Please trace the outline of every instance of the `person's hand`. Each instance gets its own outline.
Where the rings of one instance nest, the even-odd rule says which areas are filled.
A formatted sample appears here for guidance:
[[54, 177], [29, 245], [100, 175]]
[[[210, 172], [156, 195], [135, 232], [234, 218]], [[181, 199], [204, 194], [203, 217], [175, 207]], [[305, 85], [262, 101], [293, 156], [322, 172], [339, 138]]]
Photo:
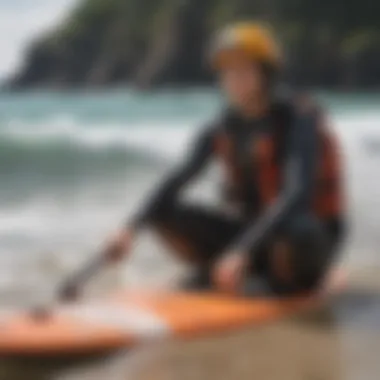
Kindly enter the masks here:
[[246, 254], [242, 252], [230, 252], [223, 256], [221, 260], [217, 263], [214, 269], [213, 275], [213, 279], [216, 286], [219, 290], [230, 293], [237, 293], [240, 289], [242, 285], [247, 264], [248, 264], [248, 259]]
[[105, 253], [110, 262], [120, 261], [124, 256], [128, 254], [132, 246], [134, 239], [135, 232], [131, 229], [126, 229], [118, 232], [113, 236], [109, 240], [106, 244]]

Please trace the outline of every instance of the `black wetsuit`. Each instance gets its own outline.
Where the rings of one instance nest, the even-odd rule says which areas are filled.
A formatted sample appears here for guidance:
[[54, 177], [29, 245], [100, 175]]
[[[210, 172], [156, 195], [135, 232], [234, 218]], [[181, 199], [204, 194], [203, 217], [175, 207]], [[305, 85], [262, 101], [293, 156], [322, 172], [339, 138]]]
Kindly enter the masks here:
[[[214, 140], [220, 128], [219, 123], [207, 127], [198, 137], [186, 162], [166, 179], [146, 205], [133, 221], [135, 228], [148, 224], [160, 224], [185, 241], [195, 250], [208, 266], [228, 249], [252, 253], [252, 263], [254, 272], [268, 279], [275, 291], [294, 291], [315, 286], [331, 262], [342, 234], [342, 222], [339, 218], [321, 221], [314, 216], [311, 210], [311, 202], [314, 189], [318, 156], [318, 146], [316, 132], [317, 117], [314, 112], [298, 118], [294, 121], [287, 140], [287, 151], [284, 156], [283, 169], [284, 178], [282, 191], [276, 204], [262, 215], [258, 213], [259, 207], [259, 199], [258, 188], [252, 167], [252, 156], [250, 152], [252, 140], [261, 133], [267, 133], [273, 126], [272, 119], [268, 117], [255, 120], [246, 120], [233, 113], [228, 116], [227, 127], [236, 147], [237, 161], [244, 180], [243, 213], [240, 217], [232, 217], [198, 205], [190, 205], [180, 202], [179, 195], [185, 185], [202, 171], [214, 156]], [[281, 284], [277, 284], [270, 267], [270, 246], [277, 236], [284, 236], [295, 245], [293, 264], [297, 277], [292, 287], [285, 287]]]

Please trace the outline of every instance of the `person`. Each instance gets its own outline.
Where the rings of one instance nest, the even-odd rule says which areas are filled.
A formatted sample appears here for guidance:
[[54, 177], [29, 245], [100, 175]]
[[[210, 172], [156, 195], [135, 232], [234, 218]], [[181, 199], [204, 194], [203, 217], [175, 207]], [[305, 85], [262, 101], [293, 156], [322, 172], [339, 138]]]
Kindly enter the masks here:
[[[283, 97], [276, 95], [276, 87], [283, 63], [279, 46], [269, 29], [257, 23], [236, 23], [217, 33], [210, 49], [209, 63], [217, 76], [218, 83], [226, 96], [228, 105], [217, 120], [204, 128], [197, 138], [190, 155], [182, 166], [169, 175], [139, 212], [108, 242], [106, 251], [110, 260], [120, 258], [129, 251], [142, 228], [148, 227], [155, 231], [173, 250], [180, 257], [196, 265], [198, 273], [191, 285], [201, 289], [214, 286], [221, 291], [235, 293], [242, 291], [248, 279], [252, 279], [253, 288], [266, 294], [284, 295], [312, 291], [320, 285], [334, 260], [343, 235], [344, 206], [342, 196], [340, 155], [336, 140], [326, 121], [323, 110], [306, 94]], [[217, 210], [181, 201], [181, 192], [213, 160], [221, 165], [225, 172], [224, 200], [234, 212], [226, 213], [223, 208]]]

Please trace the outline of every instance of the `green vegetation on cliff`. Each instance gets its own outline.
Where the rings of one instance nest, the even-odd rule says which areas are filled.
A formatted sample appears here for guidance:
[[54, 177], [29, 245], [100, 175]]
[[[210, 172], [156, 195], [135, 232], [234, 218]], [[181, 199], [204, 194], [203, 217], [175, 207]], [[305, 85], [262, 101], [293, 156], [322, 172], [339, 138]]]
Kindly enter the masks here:
[[380, 30], [379, 25], [380, 3], [372, 0], [215, 0], [82, 0], [65, 22], [54, 30], [38, 39], [28, 50], [24, 68], [11, 82], [14, 87], [48, 86], [53, 87], [88, 86], [104, 86], [123, 83], [133, 83], [141, 86], [206, 83], [210, 78], [202, 60], [211, 32], [227, 22], [244, 19], [257, 19], [269, 21], [275, 28], [285, 47], [288, 66], [286, 77], [300, 84], [309, 84], [340, 88], [368, 87], [380, 85]]

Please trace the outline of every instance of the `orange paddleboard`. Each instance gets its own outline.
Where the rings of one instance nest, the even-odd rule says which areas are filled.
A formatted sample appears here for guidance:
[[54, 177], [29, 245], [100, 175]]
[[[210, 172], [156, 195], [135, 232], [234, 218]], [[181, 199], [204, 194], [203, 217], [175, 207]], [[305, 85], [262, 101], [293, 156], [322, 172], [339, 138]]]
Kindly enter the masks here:
[[[147, 342], [162, 339], [198, 337], [217, 332], [221, 333], [248, 326], [254, 326], [288, 316], [320, 305], [328, 297], [324, 295], [283, 299], [260, 299], [240, 298], [212, 293], [196, 293], [174, 292], [162, 293], [123, 292], [103, 301], [91, 301], [58, 307], [46, 318], [38, 320], [27, 313], [17, 312], [0, 315], [0, 355], [38, 356], [43, 355], [85, 355], [125, 348], [132, 348]], [[337, 289], [330, 289], [332, 293]]]

